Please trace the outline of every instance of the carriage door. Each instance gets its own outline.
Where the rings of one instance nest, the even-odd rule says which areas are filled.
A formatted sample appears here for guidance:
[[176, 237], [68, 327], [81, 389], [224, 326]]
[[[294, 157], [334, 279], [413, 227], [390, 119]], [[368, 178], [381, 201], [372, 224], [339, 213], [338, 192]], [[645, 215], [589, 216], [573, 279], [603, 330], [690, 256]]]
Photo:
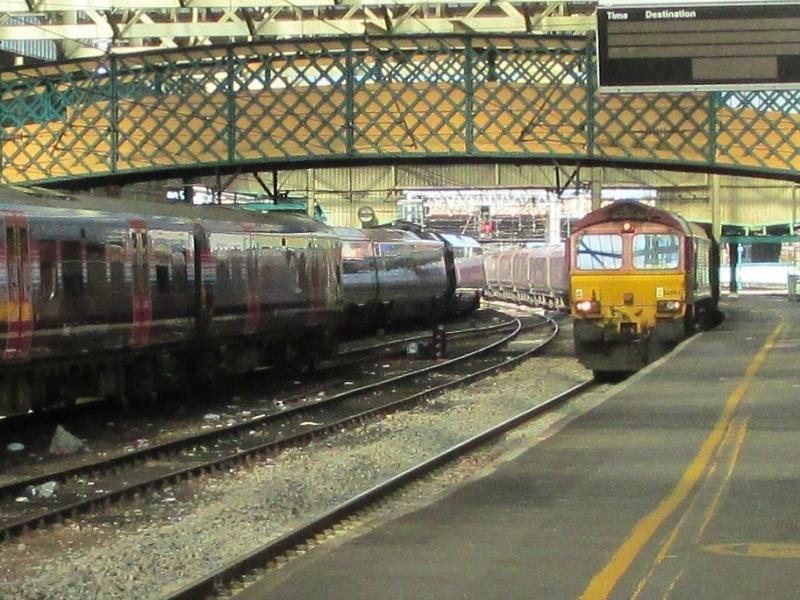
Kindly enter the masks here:
[[133, 221], [129, 222], [132, 250], [131, 256], [132, 274], [132, 301], [133, 325], [131, 335], [131, 345], [138, 346], [148, 344], [152, 319], [152, 307], [151, 300], [149, 243], [146, 223], [142, 221]]
[[255, 333], [259, 330], [261, 315], [261, 310], [259, 272], [258, 266], [259, 244], [258, 235], [253, 233], [248, 233], [246, 236], [246, 243], [244, 247], [245, 263], [245, 279], [247, 287], [247, 315], [245, 323], [245, 333], [249, 334]]
[[5, 219], [5, 251], [8, 287], [7, 318], [7, 336], [5, 354], [7, 360], [27, 358], [31, 348], [33, 324], [32, 320], [31, 259], [27, 218], [22, 215], [7, 215]]

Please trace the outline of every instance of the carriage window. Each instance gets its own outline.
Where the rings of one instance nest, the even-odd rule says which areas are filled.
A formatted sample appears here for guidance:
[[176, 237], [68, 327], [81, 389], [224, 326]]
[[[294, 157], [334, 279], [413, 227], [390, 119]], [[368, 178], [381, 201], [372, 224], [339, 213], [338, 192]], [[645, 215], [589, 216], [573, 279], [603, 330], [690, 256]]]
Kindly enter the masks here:
[[586, 234], [579, 237], [576, 246], [576, 268], [586, 270], [595, 270], [618, 269], [622, 267], [622, 236], [615, 234]]
[[244, 261], [242, 256], [238, 253], [237, 253], [230, 257], [230, 278], [231, 282], [230, 284], [232, 292], [239, 293], [245, 288], [244, 284], [243, 273]]
[[172, 277], [175, 290], [181, 293], [185, 293], [187, 284], [187, 268], [186, 249], [172, 252]]
[[342, 257], [346, 259], [371, 257], [373, 254], [372, 246], [369, 242], [351, 241], [345, 241], [342, 245]]
[[66, 298], [77, 298], [83, 295], [83, 281], [81, 247], [81, 242], [75, 241], [66, 241], [62, 243], [62, 279], [64, 294]]
[[149, 296], [150, 291], [149, 247], [148, 234], [144, 232], [132, 232], [133, 252], [133, 283], [135, 295], [144, 295]]
[[226, 291], [230, 286], [230, 270], [225, 257], [217, 257], [216, 274], [216, 282], [217, 288], [221, 291]]
[[87, 273], [87, 287], [89, 295], [101, 297], [106, 295], [107, 280], [105, 248], [102, 244], [94, 243], [89, 242], [86, 247]]
[[249, 289], [253, 289], [257, 288], [258, 278], [258, 261], [257, 250], [253, 248], [248, 251], [247, 258], [247, 280]]
[[168, 247], [161, 241], [156, 244], [155, 254], [156, 288], [160, 294], [170, 294], [170, 255]]
[[124, 261], [124, 245], [120, 242], [109, 242], [108, 247], [108, 258], [110, 269], [110, 279], [111, 287], [114, 292], [120, 293], [124, 291], [125, 282]]
[[57, 293], [57, 271], [56, 267], [57, 261], [57, 242], [49, 240], [40, 240], [39, 245], [40, 265], [41, 287], [41, 297], [46, 300], [54, 299]]
[[678, 236], [671, 234], [643, 234], [633, 236], [633, 266], [638, 269], [672, 269], [677, 268], [679, 264], [680, 248]]

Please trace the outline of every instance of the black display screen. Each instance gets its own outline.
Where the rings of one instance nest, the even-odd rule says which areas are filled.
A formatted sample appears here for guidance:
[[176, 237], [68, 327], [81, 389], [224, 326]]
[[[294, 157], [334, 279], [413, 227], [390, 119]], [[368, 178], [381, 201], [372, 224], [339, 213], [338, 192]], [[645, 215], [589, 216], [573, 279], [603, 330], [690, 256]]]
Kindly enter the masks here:
[[609, 91], [712, 89], [726, 90], [756, 88], [800, 88], [800, 3], [768, 2], [757, 4], [649, 6], [611, 5], [599, 7], [597, 13], [598, 59], [599, 81], [601, 89]]

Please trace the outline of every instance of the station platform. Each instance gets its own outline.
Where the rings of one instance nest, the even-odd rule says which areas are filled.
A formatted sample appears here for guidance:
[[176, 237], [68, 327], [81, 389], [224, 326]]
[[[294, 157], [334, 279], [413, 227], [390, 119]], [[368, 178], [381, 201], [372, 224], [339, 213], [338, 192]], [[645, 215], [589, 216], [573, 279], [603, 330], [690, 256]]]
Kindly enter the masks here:
[[749, 296], [723, 302], [726, 321], [716, 329], [694, 337], [664, 358], [613, 389], [606, 399], [546, 440], [531, 447], [484, 477], [473, 479], [437, 501], [341, 544], [324, 544], [236, 597], [286, 599], [310, 598], [473, 599], [502, 598], [569, 599], [641, 598], [712, 599], [795, 598], [800, 596], [800, 394], [800, 307], [784, 298]]

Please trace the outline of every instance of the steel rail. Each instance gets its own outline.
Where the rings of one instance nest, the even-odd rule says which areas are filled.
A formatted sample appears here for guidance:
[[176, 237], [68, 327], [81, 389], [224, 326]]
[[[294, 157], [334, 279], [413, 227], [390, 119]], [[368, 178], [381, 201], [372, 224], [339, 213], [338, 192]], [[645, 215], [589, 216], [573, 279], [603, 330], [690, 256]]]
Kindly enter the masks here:
[[[514, 362], [513, 357], [498, 364], [396, 401], [356, 414], [326, 425], [284, 437], [208, 460], [168, 470], [154, 477], [121, 486], [47, 510], [0, 522], [0, 539], [7, 539], [45, 523], [59, 522], [65, 518], [99, 505], [106, 505], [163, 484], [178, 481], [243, 462], [254, 456], [274, 452], [291, 445], [299, 444], [336, 431], [343, 427], [375, 415], [382, 414], [420, 400], [445, 389], [471, 380]], [[228, 437], [245, 428], [252, 429], [254, 425], [271, 425], [289, 416], [352, 398], [395, 383], [417, 377], [477, 357], [503, 345], [515, 338], [523, 328], [521, 320], [516, 319], [516, 326], [512, 332], [493, 342], [454, 358], [342, 392], [310, 405], [298, 406], [262, 417], [154, 446], [113, 458], [89, 468], [70, 468], [70, 476], [74, 477], [80, 473], [93, 473], [118, 469], [128, 464], [135, 465], [150, 457], [162, 458], [166, 454], [197, 446], [210, 439]], [[558, 332], [557, 323], [544, 317], [542, 324], [553, 324], [553, 332], [536, 350], [552, 340]], [[523, 355], [528, 356], [533, 352], [528, 349]]]
[[[85, 463], [64, 469], [53, 470], [43, 474], [16, 479], [12, 481], [0, 484], [0, 498], [18, 494], [30, 486], [35, 486], [54, 480], [60, 483], [71, 478], [87, 475], [103, 469], [115, 468], [127, 462], [145, 460], [162, 452], [167, 453], [174, 452], [178, 447], [203, 443], [208, 439], [233, 435], [242, 429], [269, 424], [272, 419], [291, 415], [297, 412], [313, 409], [326, 402], [342, 400], [364, 388], [353, 388], [314, 403], [290, 408], [198, 434], [192, 434], [169, 441], [136, 449], [113, 457]], [[430, 333], [417, 335], [366, 346], [349, 349], [340, 353], [337, 357], [371, 353], [382, 349], [432, 338]], [[487, 326], [447, 331], [447, 335], [467, 336], [510, 327], [517, 323], [518, 319], [511, 319], [503, 323]], [[276, 399], [287, 403], [308, 396], [337, 384], [339, 381], [332, 381], [286, 397]], [[350, 361], [347, 365], [354, 364], [358, 361]]]
[[[418, 341], [430, 340], [434, 332], [433, 331], [426, 334], [419, 334], [366, 346], [348, 349], [338, 353], [337, 357], [345, 356], [365, 352], [373, 352], [385, 348], [389, 348], [396, 345], [400, 345]], [[445, 330], [446, 336], [468, 336], [506, 328], [514, 325], [517, 319], [511, 319], [505, 322], [491, 325], [472, 328], [467, 328], [455, 330]]]
[[295, 530], [228, 564], [214, 573], [193, 582], [167, 597], [166, 600], [186, 600], [211, 597], [216, 595], [229, 584], [255, 570], [263, 568], [271, 561], [310, 541], [317, 535], [397, 490], [420, 478], [441, 466], [498, 437], [537, 416], [560, 405], [566, 401], [591, 389], [598, 384], [590, 380], [579, 384], [480, 433], [401, 473], [337, 506], [326, 513], [305, 523]]

